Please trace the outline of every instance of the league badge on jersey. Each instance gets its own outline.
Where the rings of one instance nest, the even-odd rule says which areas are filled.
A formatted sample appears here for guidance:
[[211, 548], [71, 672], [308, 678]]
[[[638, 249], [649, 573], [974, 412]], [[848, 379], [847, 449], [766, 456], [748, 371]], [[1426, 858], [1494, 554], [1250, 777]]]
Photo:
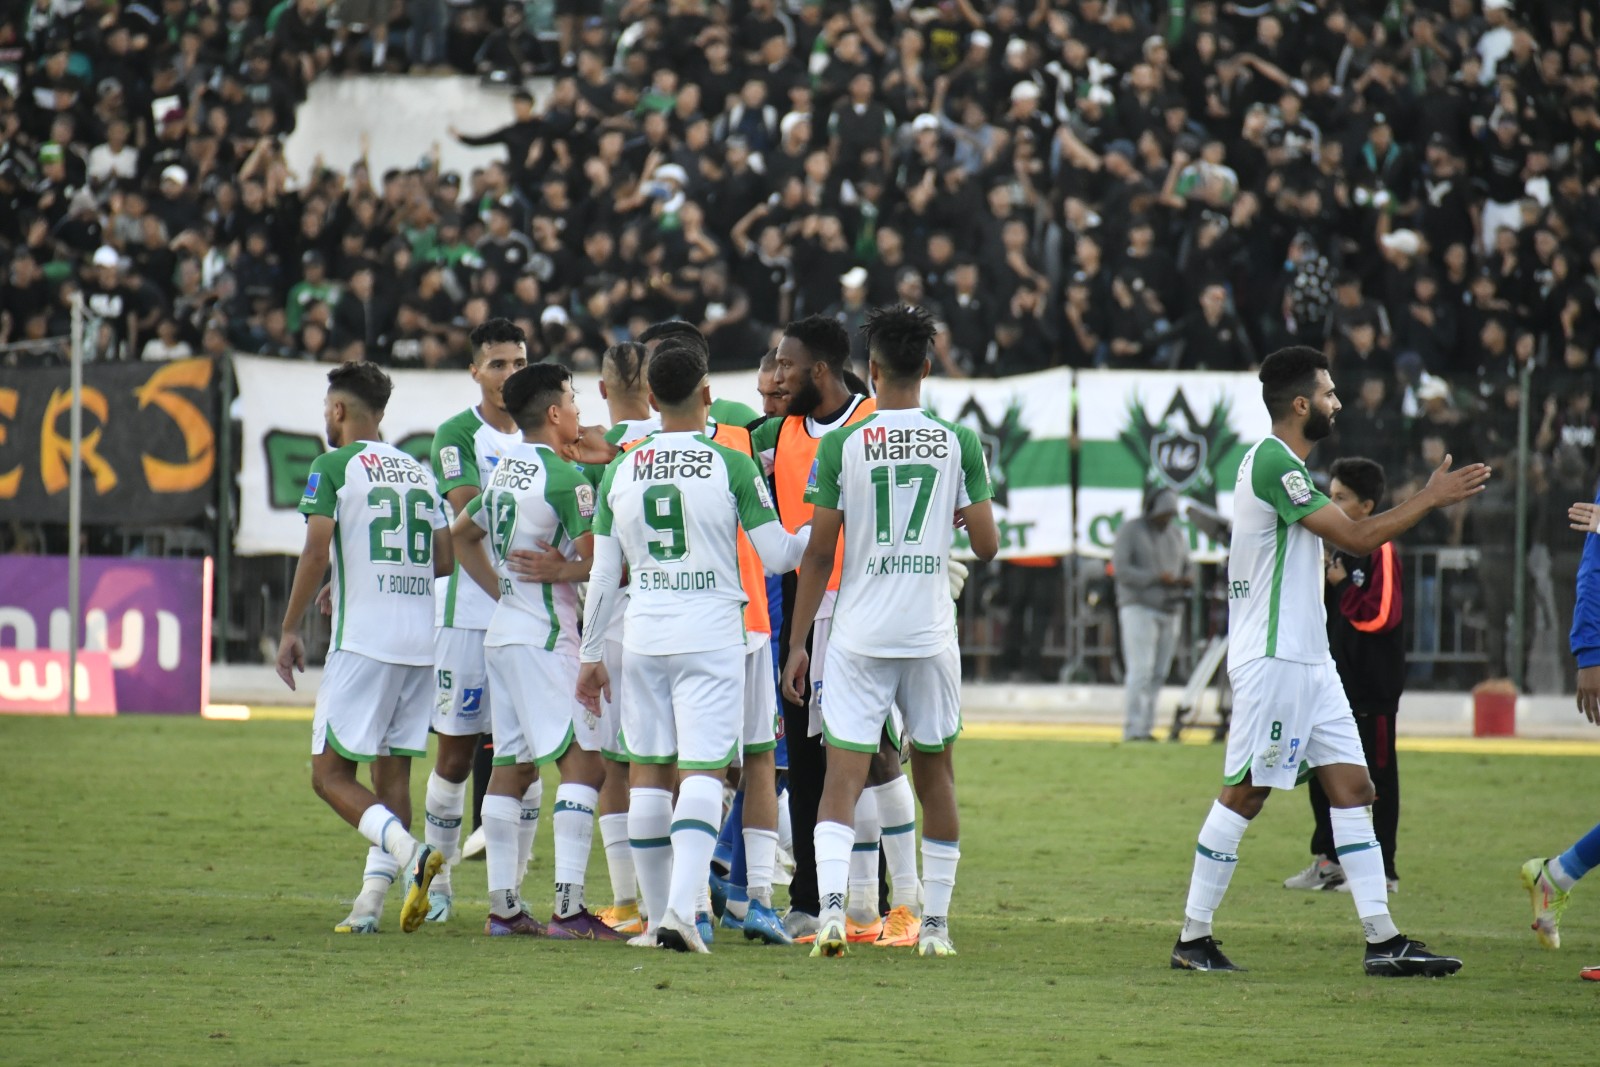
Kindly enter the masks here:
[[307, 505], [313, 503], [317, 496], [321, 478], [321, 474], [314, 472], [309, 475], [301, 502], [302, 505]]
[[819, 461], [814, 459], [809, 471], [807, 485], [807, 491], [814, 490], [817, 485], [817, 476]]
[[1303, 506], [1311, 501], [1314, 491], [1312, 486], [1304, 473], [1298, 470], [1292, 470], [1282, 475], [1281, 482], [1292, 504], [1296, 506]]
[[586, 483], [581, 483], [575, 489], [575, 496], [579, 515], [586, 518], [592, 518], [596, 510], [595, 494], [592, 486]]
[[444, 479], [450, 480], [462, 477], [462, 463], [460, 449], [456, 446], [444, 446], [440, 452], [440, 463]]

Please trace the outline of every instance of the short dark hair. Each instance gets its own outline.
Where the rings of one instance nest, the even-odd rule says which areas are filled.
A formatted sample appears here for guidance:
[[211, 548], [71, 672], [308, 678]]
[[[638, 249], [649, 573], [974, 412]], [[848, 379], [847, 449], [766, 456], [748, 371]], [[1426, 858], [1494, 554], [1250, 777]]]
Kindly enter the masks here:
[[869, 353], [873, 361], [893, 378], [918, 377], [926, 359], [936, 332], [932, 316], [925, 308], [911, 305], [897, 304], [868, 310], [862, 329], [867, 339]]
[[545, 362], [527, 365], [507, 378], [502, 388], [502, 399], [505, 407], [522, 431], [536, 431], [544, 426], [548, 407], [560, 401], [564, 384], [571, 379], [571, 372], [558, 363]]
[[669, 338], [685, 341], [708, 354], [709, 348], [704, 336], [693, 324], [683, 320], [673, 319], [652, 324], [639, 334], [639, 343], [666, 342]]
[[1362, 457], [1345, 457], [1337, 460], [1331, 465], [1330, 476], [1355, 493], [1359, 500], [1377, 503], [1382, 501], [1386, 492], [1386, 479], [1382, 466], [1373, 460]]
[[477, 360], [479, 356], [487, 347], [503, 343], [508, 343], [526, 345], [526, 335], [522, 328], [509, 319], [500, 317], [486, 320], [472, 330], [469, 336], [473, 361]]
[[1316, 373], [1329, 370], [1329, 361], [1323, 352], [1307, 346], [1291, 346], [1272, 353], [1263, 360], [1258, 375], [1263, 387], [1263, 400], [1272, 419], [1276, 420], [1288, 414], [1296, 397], [1311, 397], [1314, 390]]
[[850, 351], [850, 340], [847, 331], [836, 319], [819, 315], [814, 315], [788, 323], [782, 335], [794, 339], [803, 345], [814, 360], [827, 364], [836, 376], [840, 375], [848, 363]]
[[620, 342], [607, 348], [602, 355], [601, 361], [602, 377], [613, 379], [630, 390], [641, 383], [648, 360], [647, 350], [642, 342]]
[[376, 416], [382, 414], [392, 393], [393, 385], [388, 375], [377, 365], [362, 361], [343, 363], [328, 372], [329, 392], [340, 392], [352, 397]]
[[658, 404], [665, 406], [676, 406], [689, 399], [708, 374], [708, 364], [704, 353], [690, 342], [677, 338], [669, 338], [660, 345], [649, 360], [647, 371], [648, 385]]

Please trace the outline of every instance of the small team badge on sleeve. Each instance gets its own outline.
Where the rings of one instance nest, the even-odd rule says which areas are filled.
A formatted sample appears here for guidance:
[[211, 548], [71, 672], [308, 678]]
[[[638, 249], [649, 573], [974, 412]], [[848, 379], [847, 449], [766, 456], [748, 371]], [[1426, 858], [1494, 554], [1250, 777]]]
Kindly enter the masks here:
[[440, 452], [440, 461], [443, 477], [448, 480], [458, 478], [462, 475], [462, 464], [460, 451], [457, 446], [444, 446]]
[[301, 501], [302, 505], [313, 503], [317, 496], [321, 477], [320, 473], [311, 473], [308, 478], [303, 496]]
[[1313, 494], [1313, 488], [1304, 473], [1298, 470], [1291, 470], [1282, 476], [1281, 481], [1291, 503], [1296, 506], [1303, 506], [1311, 501]]
[[764, 476], [757, 475], [753, 480], [758, 499], [764, 508], [772, 510], [773, 506]]
[[586, 483], [581, 483], [575, 489], [575, 495], [579, 515], [586, 518], [594, 517], [596, 508], [594, 491], [592, 487]]

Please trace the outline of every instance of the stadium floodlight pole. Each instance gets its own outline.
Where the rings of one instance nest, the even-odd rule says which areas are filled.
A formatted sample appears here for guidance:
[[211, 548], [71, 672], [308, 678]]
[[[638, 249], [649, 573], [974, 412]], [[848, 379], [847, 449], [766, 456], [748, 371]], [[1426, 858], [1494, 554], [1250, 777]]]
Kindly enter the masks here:
[[1510, 652], [1510, 664], [1513, 682], [1519, 694], [1523, 689], [1526, 675], [1524, 628], [1526, 613], [1527, 573], [1527, 530], [1526, 519], [1528, 504], [1527, 480], [1529, 475], [1530, 443], [1530, 410], [1532, 361], [1522, 365], [1520, 376], [1521, 403], [1518, 408], [1518, 426], [1515, 543], [1513, 585], [1513, 635], [1515, 643]]
[[82, 474], [81, 470], [83, 361], [85, 313], [82, 293], [73, 293], [71, 308], [70, 376], [71, 394], [70, 421], [70, 458], [68, 496], [68, 646], [67, 689], [69, 718], [77, 715], [77, 670], [80, 639], [81, 575]]

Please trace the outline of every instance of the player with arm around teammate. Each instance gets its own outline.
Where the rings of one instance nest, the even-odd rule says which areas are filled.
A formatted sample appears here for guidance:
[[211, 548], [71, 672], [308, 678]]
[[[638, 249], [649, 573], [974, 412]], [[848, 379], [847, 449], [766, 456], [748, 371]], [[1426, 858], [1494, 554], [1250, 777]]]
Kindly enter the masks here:
[[[662, 414], [662, 430], [612, 462], [601, 485], [595, 524], [595, 559], [585, 613], [577, 695], [594, 712], [611, 681], [603, 660], [604, 634], [621, 598], [619, 584], [624, 564], [630, 577], [623, 655], [623, 742], [631, 765], [629, 831], [650, 928], [630, 944], [708, 952], [693, 920], [722, 816], [722, 778], [742, 740], [746, 646], [736, 534], [742, 527], [768, 570], [793, 569], [806, 539], [785, 532], [776, 520], [761, 471], [750, 457], [711, 441], [704, 432], [710, 400], [705, 356], [696, 346], [668, 340], [652, 355], [647, 373], [652, 403]], [[674, 778], [679, 782], [676, 807], [671, 797]]]
[[821, 913], [813, 956], [838, 956], [848, 952], [844, 905], [854, 842], [853, 816], [892, 706], [900, 706], [911, 744], [914, 785], [923, 809], [925, 907], [916, 948], [924, 956], [954, 955], [947, 922], [960, 848], [952, 747], [960, 731], [960, 658], [946, 566], [954, 533], [948, 518], [959, 512], [977, 558], [991, 560], [999, 550], [987, 464], [975, 434], [922, 411], [921, 388], [935, 331], [932, 318], [921, 308], [898, 306], [871, 311], [866, 322], [871, 377], [879, 400], [874, 415], [823, 436], [807, 496], [813, 506], [812, 535], [800, 574], [782, 686], [790, 700], [799, 700], [810, 667], [805, 638], [826, 590], [843, 528], [843, 560], [825, 671], [829, 683], [820, 700], [828, 764], [814, 835]]
[[[445, 861], [442, 851], [411, 836], [410, 760], [426, 753], [432, 654], [433, 577], [451, 570], [451, 554], [443, 509], [427, 469], [407, 454], [381, 441], [379, 428], [393, 385], [375, 364], [348, 363], [331, 370], [324, 406], [328, 441], [333, 449], [314, 460], [299, 510], [307, 516], [307, 532], [285, 612], [276, 663], [278, 675], [293, 690], [295, 673], [305, 670], [305, 649], [297, 628], [333, 558], [332, 639], [313, 719], [312, 782], [315, 793], [371, 842], [363, 888], [349, 917], [336, 927], [336, 932], [375, 933], [388, 887], [401, 869], [408, 872], [400, 925], [407, 934], [420, 927], [427, 913], [429, 887]], [[373, 763], [373, 792], [358, 783], [355, 771], [359, 763]]]
[[1240, 840], [1273, 789], [1291, 789], [1314, 769], [1328, 795], [1334, 844], [1367, 939], [1363, 970], [1374, 976], [1445, 975], [1460, 969], [1461, 960], [1431, 952], [1399, 932], [1388, 910], [1384, 867], [1369, 808], [1375, 793], [1357, 727], [1330, 655], [1323, 606], [1322, 541], [1352, 555], [1365, 556], [1404, 533], [1430, 512], [1481, 492], [1491, 472], [1482, 463], [1451, 470], [1448, 456], [1420, 492], [1396, 508], [1355, 521], [1314, 487], [1304, 461], [1316, 442], [1329, 435], [1340, 407], [1324, 354], [1298, 345], [1269, 355], [1258, 370], [1273, 432], [1247, 452], [1237, 474], [1229, 565], [1229, 675], [1235, 694], [1222, 789], [1200, 831], [1182, 932], [1170, 955], [1172, 968], [1202, 971], [1237, 970], [1212, 935], [1212, 920], [1237, 865]]

